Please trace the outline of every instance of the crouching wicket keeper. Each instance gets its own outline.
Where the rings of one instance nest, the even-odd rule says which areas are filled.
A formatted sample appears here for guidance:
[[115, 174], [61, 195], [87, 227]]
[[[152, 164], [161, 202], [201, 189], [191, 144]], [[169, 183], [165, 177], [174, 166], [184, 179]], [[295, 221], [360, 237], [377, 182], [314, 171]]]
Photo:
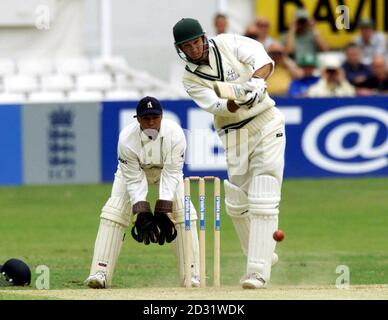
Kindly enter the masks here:
[[[93, 259], [89, 276], [86, 281], [87, 285], [92, 288], [106, 288], [111, 286], [114, 270], [123, 242], [126, 228], [132, 223], [131, 233], [134, 239], [147, 245], [151, 243], [172, 243], [178, 262], [181, 285], [185, 283], [184, 272], [184, 202], [183, 166], [186, 141], [182, 128], [176, 123], [170, 120], [162, 119], [163, 111], [160, 102], [155, 98], [147, 96], [140, 100], [137, 106], [136, 113], [137, 122], [128, 125], [120, 134], [118, 144], [118, 165], [110, 197], [102, 209], [100, 217], [100, 225], [95, 243]], [[191, 203], [192, 253], [190, 264], [192, 269], [192, 286], [199, 287], [199, 251], [196, 224], [197, 215], [194, 207]], [[153, 213], [147, 198], [149, 184], [157, 185], [159, 189], [159, 198], [156, 202]]]

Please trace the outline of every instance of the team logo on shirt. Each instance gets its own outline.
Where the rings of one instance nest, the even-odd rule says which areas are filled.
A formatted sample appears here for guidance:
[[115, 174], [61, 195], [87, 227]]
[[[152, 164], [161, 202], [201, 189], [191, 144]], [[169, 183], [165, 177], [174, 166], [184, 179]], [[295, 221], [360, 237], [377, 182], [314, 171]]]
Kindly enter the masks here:
[[241, 76], [237, 73], [232, 69], [231, 69], [227, 71], [226, 80], [228, 81], [232, 81], [236, 80]]

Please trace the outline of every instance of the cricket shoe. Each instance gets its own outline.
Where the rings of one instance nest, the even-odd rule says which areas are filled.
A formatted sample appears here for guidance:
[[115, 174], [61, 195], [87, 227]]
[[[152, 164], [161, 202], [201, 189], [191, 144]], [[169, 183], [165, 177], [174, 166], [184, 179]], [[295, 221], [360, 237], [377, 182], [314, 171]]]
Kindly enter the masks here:
[[266, 282], [260, 274], [255, 272], [256, 273], [251, 273], [246, 275], [241, 278], [240, 283], [244, 289], [256, 289], [265, 288], [267, 287], [267, 283]]
[[106, 283], [107, 283], [106, 279], [106, 275], [105, 272], [101, 271], [98, 271], [96, 274], [92, 275], [89, 276], [86, 281], [88, 287], [96, 289], [101, 289], [106, 288]]

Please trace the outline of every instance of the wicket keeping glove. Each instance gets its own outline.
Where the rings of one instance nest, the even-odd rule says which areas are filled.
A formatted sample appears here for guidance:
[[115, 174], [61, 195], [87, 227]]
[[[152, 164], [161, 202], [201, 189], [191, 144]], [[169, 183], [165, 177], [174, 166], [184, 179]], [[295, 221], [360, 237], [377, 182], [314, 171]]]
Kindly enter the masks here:
[[148, 246], [151, 242], [155, 244], [158, 240], [159, 235], [159, 231], [156, 224], [154, 215], [152, 213], [149, 202], [145, 201], [139, 201], [133, 205], [132, 210], [133, 214], [136, 215], [136, 220], [133, 227], [132, 226], [131, 233], [133, 238], [140, 243], [143, 242]]
[[243, 100], [235, 100], [236, 104], [242, 108], [249, 109], [254, 105], [257, 103], [261, 102], [264, 98], [266, 94], [267, 85], [264, 79], [258, 78], [251, 78], [250, 80], [243, 84], [244, 89], [248, 92]]
[[160, 199], [156, 201], [154, 213], [155, 217], [155, 220], [159, 230], [159, 234], [158, 241], [159, 245], [163, 245], [165, 242], [170, 243], [175, 239], [177, 235], [177, 231], [173, 222], [167, 214], [172, 213], [173, 205], [173, 201], [163, 200]]

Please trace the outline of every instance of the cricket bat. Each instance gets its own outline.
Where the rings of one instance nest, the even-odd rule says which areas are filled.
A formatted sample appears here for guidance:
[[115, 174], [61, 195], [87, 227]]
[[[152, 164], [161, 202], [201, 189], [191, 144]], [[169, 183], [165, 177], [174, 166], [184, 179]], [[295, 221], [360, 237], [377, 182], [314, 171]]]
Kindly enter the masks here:
[[244, 87], [240, 84], [234, 83], [230, 83], [218, 81], [215, 81], [214, 86], [214, 90], [216, 93], [218, 97], [227, 99], [232, 100], [243, 100], [249, 91], [243, 88]]

